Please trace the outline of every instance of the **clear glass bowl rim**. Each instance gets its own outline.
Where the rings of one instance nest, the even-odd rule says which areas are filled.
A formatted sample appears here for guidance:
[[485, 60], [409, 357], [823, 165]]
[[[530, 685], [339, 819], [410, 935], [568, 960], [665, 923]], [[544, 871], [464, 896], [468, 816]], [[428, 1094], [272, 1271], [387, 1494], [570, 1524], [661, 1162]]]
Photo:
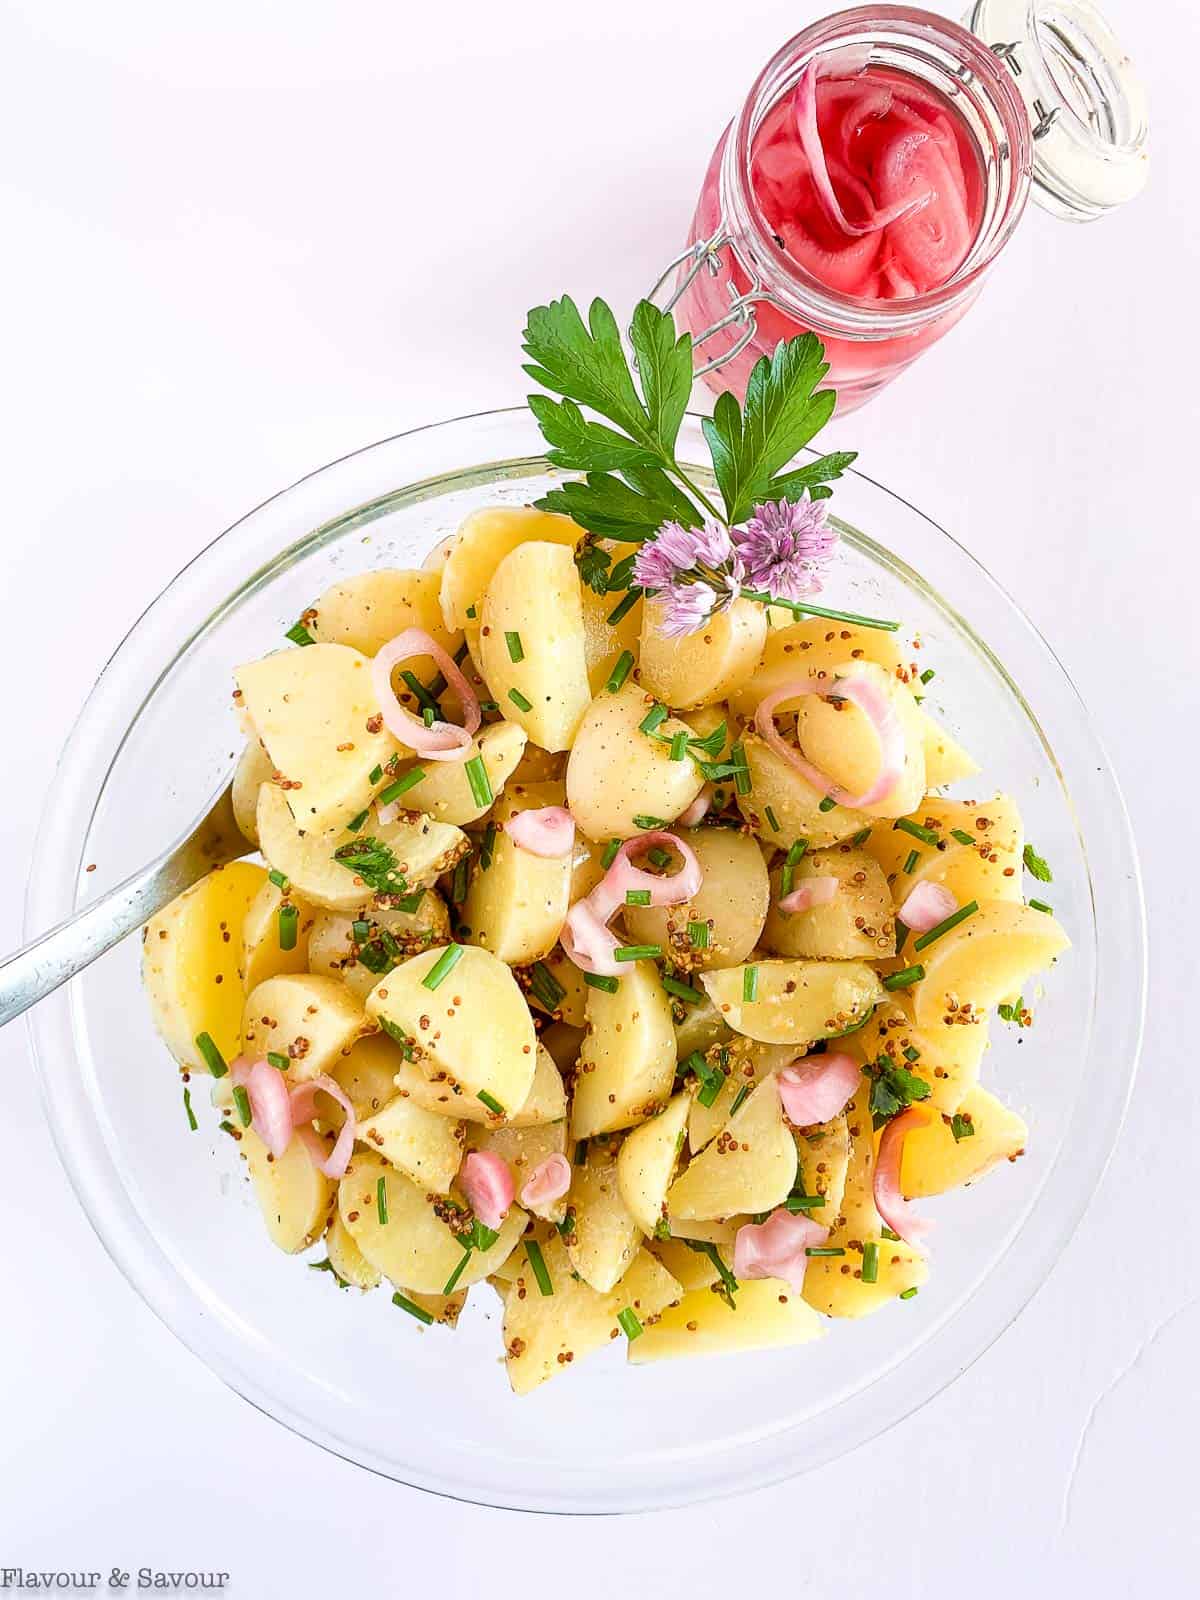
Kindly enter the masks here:
[[[275, 1393], [249, 1351], [207, 1319], [185, 1275], [165, 1254], [119, 1181], [82, 1086], [73, 1030], [79, 1020], [75, 985], [68, 985], [29, 1014], [27, 1021], [46, 1116], [56, 1148], [85, 1213], [114, 1262], [160, 1320], [230, 1388], [278, 1422], [331, 1452], [404, 1484], [470, 1503], [559, 1514], [605, 1514], [670, 1508], [749, 1491], [808, 1471], [868, 1442], [916, 1411], [974, 1363], [1028, 1304], [1071, 1239], [1111, 1157], [1133, 1087], [1144, 1019], [1147, 957], [1144, 906], [1135, 845], [1120, 789], [1078, 692], [1045, 639], [973, 554], [910, 503], [862, 473], [849, 474], [922, 521], [1007, 616], [1049, 668], [1090, 754], [1080, 786], [1072, 790], [1093, 890], [1104, 892], [1105, 915], [1096, 917], [1097, 971], [1121, 973], [1120, 993], [1105, 1024], [1105, 1051], [1126, 1068], [1090, 1079], [1086, 1143], [1067, 1164], [1061, 1153], [1041, 1190], [1054, 1226], [1031, 1231], [1027, 1222], [964, 1307], [911, 1355], [864, 1391], [838, 1403], [842, 1426], [836, 1442], [812, 1452], [794, 1430], [768, 1443], [770, 1460], [755, 1446], [717, 1472], [669, 1485], [606, 1485], [584, 1495], [479, 1489], [378, 1458]], [[180, 641], [130, 716], [124, 681], [138, 672], [137, 648], [178, 589], [204, 571], [255, 518], [305, 489], [422, 437], [463, 435], [469, 447], [477, 432], [510, 431], [532, 444], [536, 432], [524, 406], [469, 413], [404, 431], [336, 459], [263, 501], [213, 540], [176, 574], [138, 618], [105, 665], [65, 743], [32, 857], [24, 929], [29, 939], [71, 914], [88, 898], [83, 849], [104, 777], [92, 787], [77, 780], [90, 761], [113, 766], [131, 726], [172, 667], [226, 607], [318, 537], [329, 535], [328, 521], [279, 551], [268, 566], [252, 573]], [[1003, 677], [1041, 734], [1040, 726], [1002, 662], [947, 601], [884, 546], [874, 548], [939, 605]], [[427, 488], [465, 473], [547, 466], [537, 448], [418, 478], [398, 477], [393, 490]], [[699, 443], [698, 418], [689, 412], [684, 431]], [[114, 744], [108, 730], [123, 729]]]

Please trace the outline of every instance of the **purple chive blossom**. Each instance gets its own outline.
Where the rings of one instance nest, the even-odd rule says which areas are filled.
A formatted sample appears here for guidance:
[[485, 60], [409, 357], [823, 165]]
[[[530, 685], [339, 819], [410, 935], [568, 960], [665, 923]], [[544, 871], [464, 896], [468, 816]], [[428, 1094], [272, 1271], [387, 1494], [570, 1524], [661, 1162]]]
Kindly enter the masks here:
[[656, 600], [657, 614], [656, 620], [657, 630], [666, 637], [681, 638], [698, 631], [712, 615], [718, 595], [706, 582], [679, 582], [663, 586]]
[[734, 530], [737, 552], [746, 568], [746, 585], [795, 602], [822, 589], [821, 570], [833, 554], [839, 535], [826, 524], [826, 508], [823, 501], [783, 499], [758, 505], [745, 526]]
[[728, 529], [710, 519], [702, 528], [686, 529], [678, 522], [668, 521], [638, 550], [633, 569], [634, 582], [643, 588], [666, 590], [682, 576], [691, 574], [699, 565], [714, 570], [722, 570], [734, 558], [734, 550]]

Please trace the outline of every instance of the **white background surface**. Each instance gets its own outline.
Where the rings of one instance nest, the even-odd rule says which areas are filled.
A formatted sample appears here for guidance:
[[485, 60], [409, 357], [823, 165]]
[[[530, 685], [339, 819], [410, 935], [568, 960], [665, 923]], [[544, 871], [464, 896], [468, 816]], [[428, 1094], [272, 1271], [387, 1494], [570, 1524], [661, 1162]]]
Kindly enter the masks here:
[[[1092, 709], [1124, 782], [1142, 852], [1154, 939], [1150, 1020], [1141, 1074], [1126, 1132], [1085, 1223], [1037, 1300], [986, 1357], [918, 1416], [819, 1475], [728, 1504], [605, 1524], [518, 1517], [439, 1501], [373, 1478], [287, 1434], [220, 1386], [127, 1289], [75, 1205], [45, 1131], [21, 1025], [0, 1036], [9, 1199], [0, 1323], [0, 1566], [225, 1568], [235, 1596], [522, 1595], [544, 1579], [583, 1599], [620, 1594], [944, 1595], [1194, 1593], [1200, 1542], [1194, 1483], [1200, 1295], [1194, 1192], [1200, 1078], [1190, 1028], [1200, 899], [1185, 824], [1196, 785], [1196, 333], [1189, 313], [1197, 276], [1196, 10], [1152, 0], [1108, 0], [1152, 92], [1155, 169], [1149, 193], [1123, 215], [1075, 229], [1031, 211], [979, 305], [945, 344], [865, 411], [834, 426], [834, 442], [860, 447], [863, 467], [970, 543], [1048, 635]], [[754, 0], [380, 4], [211, 0], [205, 7], [8, 0], [0, 11], [0, 216], [5, 220], [0, 672], [7, 730], [0, 828], [0, 947], [18, 943], [25, 868], [61, 743], [100, 666], [140, 611], [191, 554], [263, 496], [348, 449], [425, 420], [521, 399], [517, 346], [525, 308], [565, 289], [628, 304], [682, 242], [707, 152], [763, 59], [818, 9]]]

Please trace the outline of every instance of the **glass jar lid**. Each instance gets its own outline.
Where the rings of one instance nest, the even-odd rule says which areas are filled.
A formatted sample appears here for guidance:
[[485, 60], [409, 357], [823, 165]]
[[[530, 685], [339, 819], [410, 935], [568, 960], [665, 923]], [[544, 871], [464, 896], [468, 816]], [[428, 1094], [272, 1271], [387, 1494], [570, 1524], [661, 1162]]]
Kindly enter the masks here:
[[1008, 66], [1026, 106], [1034, 138], [1033, 183], [1035, 199], [1043, 208], [1066, 220], [1085, 221], [1104, 215], [1140, 192], [1149, 173], [1148, 132], [1145, 92], [1129, 56], [1091, 0], [975, 0], [965, 24]]

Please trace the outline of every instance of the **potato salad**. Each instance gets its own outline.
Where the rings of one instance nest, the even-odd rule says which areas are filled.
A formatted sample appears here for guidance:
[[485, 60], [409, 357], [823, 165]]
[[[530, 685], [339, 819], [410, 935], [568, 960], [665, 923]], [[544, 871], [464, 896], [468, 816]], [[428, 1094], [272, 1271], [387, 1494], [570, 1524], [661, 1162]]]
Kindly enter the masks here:
[[[639, 546], [596, 538], [560, 512], [514, 506], [476, 510], [418, 570], [364, 570], [317, 597], [279, 649], [235, 668], [234, 706], [247, 740], [232, 789], [248, 859], [209, 874], [145, 929], [144, 976], [156, 1022], [183, 1075], [189, 1125], [206, 1117], [238, 1146], [270, 1241], [361, 1292], [382, 1290], [433, 1337], [449, 1337], [468, 1298], [500, 1296], [503, 1353], [512, 1390], [522, 1395], [618, 1340], [632, 1363], [801, 1343], [923, 1289], [933, 1260], [922, 1202], [1022, 1154], [1027, 1128], [980, 1080], [994, 1020], [1028, 1027], [1027, 983], [1068, 945], [1048, 905], [1025, 895], [1025, 877], [1050, 878], [1010, 798], [944, 798], [979, 768], [921, 705], [929, 670], [901, 629], [752, 591], [747, 550], [730, 557], [713, 529], [674, 549], [670, 529]], [[709, 603], [671, 589], [683, 561], [707, 575]], [[618, 581], [587, 583], [588, 556]], [[202, 1074], [214, 1109], [194, 1098]]]

